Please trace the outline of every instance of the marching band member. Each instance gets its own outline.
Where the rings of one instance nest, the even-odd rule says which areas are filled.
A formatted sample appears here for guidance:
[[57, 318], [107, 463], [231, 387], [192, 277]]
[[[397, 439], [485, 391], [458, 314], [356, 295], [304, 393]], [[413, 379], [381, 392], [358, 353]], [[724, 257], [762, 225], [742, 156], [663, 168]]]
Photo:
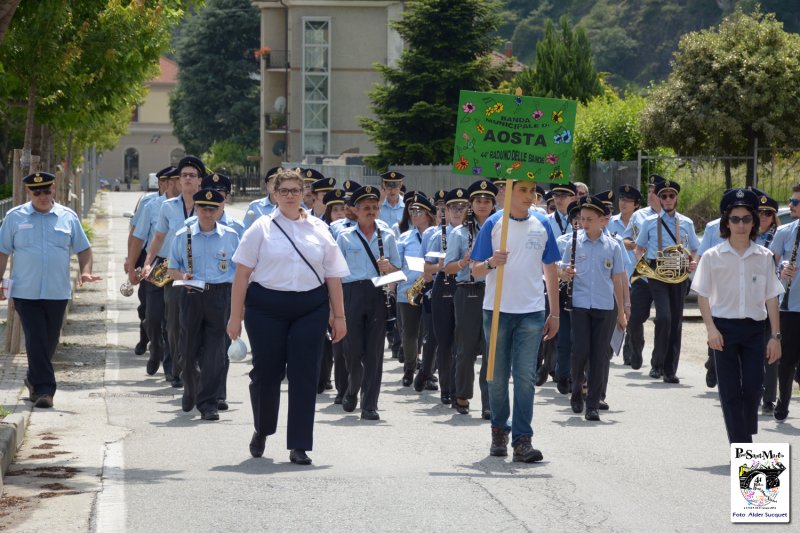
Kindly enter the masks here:
[[329, 225], [329, 226], [338, 220], [345, 219], [345, 213], [346, 209], [345, 205], [347, 192], [342, 189], [334, 189], [326, 193], [323, 199], [325, 206], [325, 210], [321, 219]]
[[243, 219], [243, 224], [245, 229], [249, 228], [259, 216], [269, 215], [274, 211], [277, 205], [275, 200], [273, 188], [274, 179], [281, 167], [273, 167], [265, 174], [265, 186], [267, 194], [264, 198], [250, 202], [248, 209]]
[[[532, 183], [516, 181], [508, 193], [512, 194], [507, 249], [499, 250], [502, 221], [502, 211], [492, 215], [483, 226], [475, 242], [471, 256], [474, 276], [487, 276], [483, 307], [483, 324], [485, 338], [490, 338], [495, 291], [496, 269], [499, 265], [505, 265], [505, 281], [500, 307], [500, 319], [497, 337], [494, 378], [489, 384], [492, 437], [490, 454], [494, 456], [507, 456], [508, 435], [511, 431], [515, 461], [533, 462], [542, 460], [542, 453], [531, 445], [536, 348], [543, 339], [553, 338], [558, 330], [558, 315], [545, 316], [544, 294], [542, 284], [544, 278], [551, 309], [558, 309], [557, 294], [557, 276], [555, 262], [559, 260], [555, 237], [546, 217], [529, 211], [536, 190]], [[512, 424], [509, 428], [509, 378], [513, 373], [514, 397]]]
[[[472, 183], [467, 191], [470, 206], [467, 212], [467, 219], [452, 232], [447, 250], [445, 273], [455, 276], [456, 288], [453, 301], [455, 312], [455, 382], [453, 403], [459, 414], [468, 414], [473, 393], [475, 373], [474, 366], [478, 355], [482, 350], [486, 340], [483, 334], [483, 306], [485, 290], [485, 276], [476, 276], [472, 268], [470, 257], [475, 239], [488, 219], [494, 211], [497, 188], [490, 181], [480, 180]], [[491, 418], [486, 377], [488, 353], [483, 353], [479, 375], [479, 386], [481, 393], [481, 415], [485, 420]]]
[[[749, 443], [757, 432], [758, 409], [762, 391], [765, 357], [769, 363], [774, 363], [781, 355], [781, 339], [777, 296], [784, 292], [776, 275], [770, 252], [754, 242], [758, 229], [755, 221], [758, 204], [757, 194], [749, 190], [736, 189], [727, 191], [719, 205], [723, 216], [719, 226], [724, 242], [708, 250], [703, 256], [691, 286], [698, 294], [698, 304], [708, 332], [708, 344], [714, 351], [720, 401], [730, 443]], [[771, 337], [765, 347], [763, 322], [769, 317]]]
[[405, 204], [401, 197], [403, 194], [401, 191], [404, 175], [394, 171], [388, 171], [380, 175], [382, 181], [381, 192], [385, 197], [380, 206], [380, 214], [379, 218], [391, 227], [400, 221], [403, 215]]
[[[643, 256], [655, 266], [658, 254], [667, 246], [678, 245], [685, 247], [682, 252], [688, 255], [688, 271], [693, 272], [697, 264], [696, 254], [699, 244], [691, 219], [677, 212], [678, 195], [680, 190], [679, 183], [669, 180], [665, 180], [655, 184], [654, 191], [661, 203], [661, 213], [646, 218], [636, 241], [636, 253], [637, 261]], [[680, 383], [676, 375], [680, 354], [683, 309], [686, 292], [686, 281], [678, 283], [666, 283], [657, 279], [648, 279], [648, 286], [656, 309], [653, 359], [651, 365], [650, 377], [674, 384]]]
[[571, 366], [572, 386], [571, 406], [574, 413], [583, 413], [584, 404], [582, 389], [584, 370], [588, 362], [588, 385], [585, 418], [590, 421], [599, 421], [599, 408], [604, 385], [607, 380], [608, 348], [615, 325], [623, 329], [626, 325], [624, 301], [624, 289], [626, 273], [623, 264], [622, 249], [614, 238], [604, 232], [604, 219], [609, 213], [608, 206], [596, 197], [585, 196], [578, 200], [582, 230], [577, 237], [574, 266], [571, 265], [571, 250], [565, 250], [561, 262], [566, 265], [564, 274], [572, 280], [571, 322], [572, 352]]
[[313, 189], [313, 184], [318, 181], [325, 179], [325, 176], [320, 172], [314, 169], [298, 169], [299, 173], [302, 175], [304, 184], [304, 193], [302, 207], [310, 212], [312, 211], [315, 203], [315, 195]]
[[554, 213], [556, 210], [555, 202], [553, 196], [552, 191], [548, 191], [544, 194], [543, 199], [545, 203], [545, 210], [548, 215]]
[[[557, 389], [561, 394], [567, 394], [571, 389], [571, 369], [572, 347], [571, 322], [571, 312], [565, 308], [568, 291], [565, 285], [569, 280], [564, 274], [564, 268], [559, 268], [559, 306], [562, 310], [559, 323], [559, 334], [556, 340], [556, 349], [557, 355], [554, 369], [554, 373]], [[574, 200], [567, 206], [568, 222], [572, 230], [560, 236], [556, 240], [560, 257], [572, 257], [572, 244], [574, 237], [578, 235], [581, 228], [580, 223], [580, 210], [578, 201]]]
[[357, 219], [354, 208], [351, 203], [351, 199], [353, 192], [362, 186], [353, 180], [348, 180], [343, 183], [344, 197], [344, 217], [340, 219], [332, 221], [329, 225], [331, 232], [335, 240], [337, 238], [340, 231], [349, 227], [356, 225]]
[[287, 446], [291, 463], [310, 465], [311, 461], [306, 452], [312, 449], [316, 395], [323, 338], [330, 327], [332, 341], [338, 343], [347, 333], [340, 279], [348, 273], [347, 266], [326, 225], [301, 207], [303, 180], [297, 172], [287, 171], [276, 175], [275, 186], [279, 207], [271, 216], [262, 218], [247, 231], [233, 257], [237, 266], [231, 294], [231, 311], [226, 333], [233, 339], [240, 337], [243, 317], [252, 348], [253, 358], [250, 388], [255, 430], [250, 442], [250, 453], [255, 458], [264, 454], [266, 437], [277, 431], [282, 379], [288, 377], [289, 411], [287, 421]]
[[321, 219], [325, 213], [326, 207], [324, 200], [326, 193], [333, 190], [336, 185], [336, 180], [333, 178], [325, 178], [315, 181], [311, 184], [311, 188], [314, 198], [311, 214]]
[[67, 304], [71, 296], [70, 259], [72, 252], [77, 253], [80, 273], [80, 284], [97, 281], [102, 278], [92, 275], [92, 249], [76, 213], [70, 209], [54, 202], [56, 175], [44, 172], [36, 172], [22, 179], [29, 201], [10, 210], [4, 218], [0, 227], [0, 279], [4, 278], [8, 257], [14, 256], [8, 296], [5, 288], [0, 289], [0, 301], [12, 297], [24, 332], [28, 369], [24, 381], [29, 393], [29, 399], [37, 408], [52, 408], [57, 385], [52, 360], [57, 348]]
[[399, 270], [401, 265], [393, 232], [382, 229], [376, 220], [380, 209], [378, 205], [379, 191], [371, 186], [364, 186], [354, 192], [351, 200], [357, 216], [357, 225], [342, 231], [337, 238], [337, 243], [347, 262], [350, 272], [343, 280], [345, 310], [349, 331], [345, 339], [343, 348], [348, 370], [348, 389], [341, 405], [346, 412], [354, 412], [361, 392], [361, 418], [367, 420], [380, 420], [377, 410], [383, 367], [383, 340], [386, 328], [388, 294], [381, 288], [375, 287], [371, 280], [375, 276], [385, 275]]
[[178, 302], [180, 313], [179, 352], [184, 360], [182, 369], [184, 385], [182, 408], [185, 413], [191, 411], [196, 405], [203, 420], [214, 421], [219, 419], [218, 409], [220, 391], [224, 391], [224, 382], [227, 378], [226, 363], [226, 342], [225, 331], [230, 312], [230, 291], [235, 269], [229, 262], [239, 244], [239, 237], [234, 229], [217, 222], [225, 198], [221, 192], [210, 188], [198, 191], [193, 197], [196, 214], [175, 234], [168, 257], [169, 273], [173, 280], [192, 280], [203, 283], [203, 287], [173, 286], [178, 293]]

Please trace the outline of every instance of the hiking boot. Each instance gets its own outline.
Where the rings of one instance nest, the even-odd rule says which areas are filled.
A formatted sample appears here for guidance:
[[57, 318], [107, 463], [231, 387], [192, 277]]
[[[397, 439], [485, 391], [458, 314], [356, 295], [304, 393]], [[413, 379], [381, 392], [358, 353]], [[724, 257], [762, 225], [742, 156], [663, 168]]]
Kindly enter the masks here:
[[510, 431], [492, 427], [491, 429], [492, 433], [492, 443], [490, 449], [490, 456], [508, 456], [507, 447], [509, 440], [509, 435]]
[[531, 436], [521, 436], [518, 440], [517, 444], [514, 446], [513, 461], [516, 462], [522, 462], [531, 463], [541, 461], [543, 458], [542, 452], [532, 447], [531, 442]]

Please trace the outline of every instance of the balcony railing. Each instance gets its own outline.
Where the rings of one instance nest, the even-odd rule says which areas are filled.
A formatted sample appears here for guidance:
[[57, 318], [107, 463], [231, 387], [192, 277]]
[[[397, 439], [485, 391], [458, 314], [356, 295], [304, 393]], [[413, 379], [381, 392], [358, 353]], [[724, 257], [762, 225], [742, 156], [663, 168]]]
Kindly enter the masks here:
[[269, 132], [282, 133], [286, 132], [287, 128], [287, 113], [276, 113], [265, 113], [265, 130]]
[[267, 70], [288, 70], [290, 67], [289, 58], [289, 54], [287, 50], [271, 50], [269, 53], [264, 55], [263, 58], [265, 62], [265, 66]]

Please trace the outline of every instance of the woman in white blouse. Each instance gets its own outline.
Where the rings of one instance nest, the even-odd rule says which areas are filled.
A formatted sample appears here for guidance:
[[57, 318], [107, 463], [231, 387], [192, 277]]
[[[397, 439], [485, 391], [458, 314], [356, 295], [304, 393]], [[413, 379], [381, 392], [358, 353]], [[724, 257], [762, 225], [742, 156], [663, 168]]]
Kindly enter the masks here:
[[333, 342], [339, 342], [346, 334], [341, 278], [350, 273], [345, 260], [324, 222], [307, 214], [301, 205], [304, 184], [300, 175], [291, 170], [278, 173], [274, 186], [278, 207], [271, 215], [259, 218], [245, 233], [232, 259], [236, 264], [236, 274], [232, 287], [230, 319], [227, 328], [230, 339], [240, 337], [243, 315], [253, 354], [250, 389], [255, 431], [250, 443], [252, 457], [260, 457], [264, 452], [266, 436], [276, 433], [280, 398], [280, 385], [285, 374], [289, 380], [289, 404], [287, 440], [291, 463], [311, 464], [306, 452], [312, 449], [316, 394], [323, 343], [328, 327]]

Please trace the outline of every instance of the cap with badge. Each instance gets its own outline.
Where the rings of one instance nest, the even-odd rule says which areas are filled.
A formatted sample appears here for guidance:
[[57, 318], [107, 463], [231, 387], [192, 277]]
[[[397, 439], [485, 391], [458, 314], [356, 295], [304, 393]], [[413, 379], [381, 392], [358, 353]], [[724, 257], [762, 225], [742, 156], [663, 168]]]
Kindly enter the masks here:
[[396, 184], [399, 186], [405, 176], [399, 172], [393, 171], [388, 171], [380, 175], [380, 176], [384, 184], [389, 185]]
[[195, 156], [189, 155], [182, 158], [179, 162], [177, 166], [177, 171], [179, 175], [184, 167], [193, 167], [198, 171], [199, 177], [203, 178], [206, 174], [206, 169], [202, 161]]
[[751, 186], [751, 190], [755, 193], [758, 198], [758, 210], [771, 210], [777, 212], [779, 206], [777, 201], [771, 197], [764, 191]]
[[445, 202], [446, 196], [447, 198], [448, 191], [442, 189], [436, 191], [433, 196], [433, 201], [437, 203], [441, 202]]
[[326, 179], [324, 175], [318, 171], [314, 169], [302, 169], [300, 173], [303, 178], [304, 182], [307, 184]]
[[312, 192], [316, 193], [332, 191], [336, 187], [336, 182], [335, 178], [323, 178], [312, 183], [311, 186]]
[[27, 176], [22, 180], [24, 185], [29, 189], [33, 190], [49, 188], [50, 185], [54, 183], [56, 178], [53, 174], [45, 172], [37, 172]]
[[231, 182], [229, 176], [216, 172], [204, 178], [201, 184], [201, 189], [213, 189], [219, 191], [223, 191], [229, 194], [231, 191]]
[[180, 177], [177, 171], [177, 167], [171, 165], [160, 170], [156, 173], [156, 177], [160, 180], [165, 180], [174, 177]]
[[592, 209], [598, 212], [604, 216], [610, 213], [608, 206], [602, 202], [599, 198], [591, 196], [585, 196], [580, 198], [577, 202], [579, 209], [587, 208]]
[[594, 195], [594, 197], [600, 200], [604, 204], [610, 208], [613, 204], [613, 193], [611, 190], [607, 190]]
[[350, 200], [352, 205], [355, 205], [359, 202], [366, 199], [379, 199], [379, 192], [378, 188], [369, 185], [365, 185], [355, 190], [352, 195]]
[[454, 188], [449, 191], [445, 197], [445, 201], [446, 205], [459, 202], [467, 202], [469, 197], [468, 194], [468, 190], [463, 188]]
[[265, 175], [264, 181], [267, 182], [273, 177], [276, 176], [279, 171], [283, 170], [281, 166], [277, 166], [268, 170]]
[[498, 192], [496, 185], [489, 181], [485, 180], [478, 180], [471, 184], [468, 189], [468, 194], [470, 199], [479, 197], [495, 199]]
[[224, 197], [219, 191], [212, 189], [202, 189], [194, 194], [193, 197], [194, 203], [200, 207], [219, 208], [224, 201]]
[[421, 193], [416, 193], [410, 200], [411, 209], [423, 209], [431, 213], [435, 212], [435, 207], [425, 195]]
[[652, 174], [648, 176], [648, 186], [654, 186], [659, 183], [665, 181], [664, 177], [658, 174]]
[[361, 187], [361, 185], [353, 180], [346, 180], [343, 184], [343, 189], [345, 193], [345, 197], [346, 201], [349, 201], [354, 191]]
[[552, 183], [550, 186], [550, 190], [553, 194], [562, 193], [562, 194], [575, 195], [577, 194], [577, 190], [576, 186], [572, 183], [566, 183], [562, 184]]
[[720, 213], [724, 214], [731, 209], [735, 207], [745, 207], [754, 211], [758, 209], [760, 204], [759, 199], [757, 194], [751, 190], [739, 188], [741, 189], [730, 189], [724, 194], [720, 202]]
[[412, 190], [407, 192], [403, 195], [403, 199], [404, 203], [408, 203], [410, 199], [414, 197], [416, 195], [421, 195], [427, 197], [424, 192]]
[[677, 195], [680, 191], [680, 186], [677, 182], [670, 180], [664, 180], [660, 181], [656, 181], [654, 191], [656, 195], [660, 195], [664, 191], [674, 191]]
[[346, 198], [346, 194], [344, 190], [340, 189], [334, 189], [327, 192], [326, 193], [323, 198], [323, 202], [326, 206], [331, 205], [340, 205], [345, 203]]
[[628, 199], [641, 202], [642, 196], [641, 192], [636, 188], [630, 185], [621, 185], [618, 189], [618, 194], [621, 199]]

